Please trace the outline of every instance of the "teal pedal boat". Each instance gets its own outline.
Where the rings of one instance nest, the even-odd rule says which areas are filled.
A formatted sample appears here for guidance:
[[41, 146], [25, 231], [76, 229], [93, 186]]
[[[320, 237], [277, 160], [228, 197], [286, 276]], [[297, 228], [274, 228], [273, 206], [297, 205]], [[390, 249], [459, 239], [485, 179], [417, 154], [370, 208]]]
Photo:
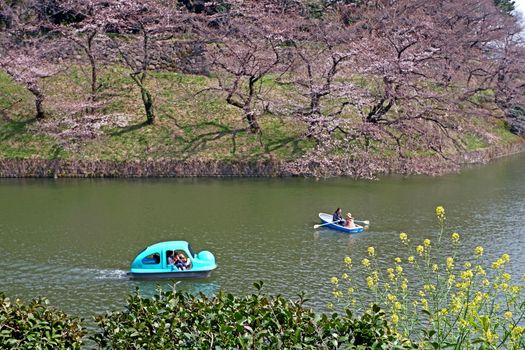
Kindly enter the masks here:
[[167, 241], [157, 243], [147, 247], [138, 254], [132, 262], [130, 271], [128, 273], [132, 278], [143, 279], [155, 279], [170, 278], [175, 279], [208, 277], [217, 266], [214, 255], [210, 252], [205, 250], [196, 254], [189, 243], [185, 241]]

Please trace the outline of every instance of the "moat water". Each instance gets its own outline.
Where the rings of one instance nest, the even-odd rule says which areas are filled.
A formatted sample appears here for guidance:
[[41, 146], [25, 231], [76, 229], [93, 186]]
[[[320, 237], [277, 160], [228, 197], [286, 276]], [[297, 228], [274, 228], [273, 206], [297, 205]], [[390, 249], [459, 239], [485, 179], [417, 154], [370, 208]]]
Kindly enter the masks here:
[[[208, 279], [180, 281], [177, 288], [194, 292], [214, 293], [220, 290], [241, 294], [254, 292], [253, 282], [263, 280], [267, 292], [293, 297], [305, 291], [310, 300], [307, 305], [322, 312], [332, 299], [329, 278], [341, 274], [343, 257], [350, 256], [358, 260], [366, 256], [366, 247], [374, 245], [381, 261], [386, 264], [399, 254], [399, 232], [407, 232], [414, 242], [437, 236], [438, 228], [434, 212], [436, 205], [445, 206], [447, 214], [447, 233], [458, 231], [467, 252], [479, 244], [485, 247], [485, 259], [490, 262], [503, 253], [511, 254], [511, 271], [517, 275], [525, 274], [525, 155], [521, 154], [443, 177], [388, 177], [375, 181], [358, 181], [347, 179], [316, 180], [299, 178], [279, 179], [177, 179], [136, 180], [86, 179], [31, 180], [0, 179], [0, 291], [26, 300], [45, 295], [53, 305], [73, 315], [92, 321], [92, 315], [122, 308], [128, 293], [138, 288], [145, 294], [152, 294], [158, 286], [168, 289], [174, 281], [137, 281], [128, 279], [126, 273], [135, 254], [150, 244], [165, 240], [188, 240], [196, 251], [207, 249], [215, 254], [219, 267]], [[370, 220], [371, 226], [363, 233], [350, 235], [327, 229], [314, 229], [319, 211], [330, 212], [339, 206], [361, 220]], [[360, 270], [355, 269], [355, 279], [359, 281]]]

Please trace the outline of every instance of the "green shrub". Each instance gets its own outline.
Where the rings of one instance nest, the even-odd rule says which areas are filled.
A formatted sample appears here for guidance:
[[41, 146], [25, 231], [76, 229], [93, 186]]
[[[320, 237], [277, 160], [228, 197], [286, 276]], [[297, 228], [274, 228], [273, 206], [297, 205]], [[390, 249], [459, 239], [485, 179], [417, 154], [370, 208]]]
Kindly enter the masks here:
[[79, 319], [71, 318], [65, 314], [49, 307], [47, 299], [41, 298], [33, 300], [27, 304], [17, 299], [13, 301], [0, 292], [0, 349], [11, 349], [15, 350], [22, 349], [80, 349], [82, 342], [82, 338], [86, 333]]
[[220, 292], [216, 296], [194, 295], [177, 291], [170, 292], [160, 291], [152, 298], [141, 297], [138, 291], [128, 297], [126, 310], [97, 317], [97, 323], [101, 330], [91, 338], [103, 349], [176, 349], [271, 349], [284, 348], [307, 349], [407, 349], [409, 345], [392, 332], [383, 315], [376, 307], [372, 312], [357, 320], [349, 311], [343, 315], [338, 314], [317, 316], [312, 310], [303, 306], [305, 299], [301, 295], [297, 301], [291, 301], [279, 296], [268, 296], [260, 293], [262, 283], [255, 284], [260, 292], [244, 297], [238, 297]]

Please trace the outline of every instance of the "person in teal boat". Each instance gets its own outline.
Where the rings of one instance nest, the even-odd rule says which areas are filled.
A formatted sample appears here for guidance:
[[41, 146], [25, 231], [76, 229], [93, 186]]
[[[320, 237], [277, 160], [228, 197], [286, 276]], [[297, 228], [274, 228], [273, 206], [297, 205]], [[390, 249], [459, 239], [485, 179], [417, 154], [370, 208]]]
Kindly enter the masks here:
[[168, 255], [167, 262], [168, 260], [168, 265], [175, 265], [175, 263], [174, 252], [170, 251], [169, 253], [168, 251]]
[[341, 212], [342, 212], [341, 208], [337, 208], [333, 215], [333, 217], [332, 222], [337, 224], [340, 225], [344, 225], [345, 223], [345, 221], [342, 216]]
[[177, 254], [176, 253], [174, 261], [175, 260], [174, 264], [177, 269], [182, 270], [186, 270], [188, 266], [186, 263], [186, 260], [184, 255], [182, 254]]

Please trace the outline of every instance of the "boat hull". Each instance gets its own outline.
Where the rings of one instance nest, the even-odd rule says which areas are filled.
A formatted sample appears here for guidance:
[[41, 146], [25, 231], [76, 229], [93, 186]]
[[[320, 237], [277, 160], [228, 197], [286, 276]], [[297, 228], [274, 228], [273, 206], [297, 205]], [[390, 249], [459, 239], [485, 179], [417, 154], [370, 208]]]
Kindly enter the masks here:
[[324, 213], [320, 213], [319, 216], [320, 219], [322, 224], [327, 224], [322, 226], [324, 227], [334, 229], [342, 232], [349, 233], [356, 233], [363, 232], [365, 229], [361, 226], [357, 225], [356, 224], [354, 228], [349, 228], [336, 224], [332, 223], [332, 215]]
[[142, 273], [132, 272], [128, 272], [128, 276], [133, 279], [175, 279], [198, 278], [205, 278], [211, 276], [212, 270], [209, 271], [187, 271], [181, 272], [183, 271], [161, 272], [148, 272]]

